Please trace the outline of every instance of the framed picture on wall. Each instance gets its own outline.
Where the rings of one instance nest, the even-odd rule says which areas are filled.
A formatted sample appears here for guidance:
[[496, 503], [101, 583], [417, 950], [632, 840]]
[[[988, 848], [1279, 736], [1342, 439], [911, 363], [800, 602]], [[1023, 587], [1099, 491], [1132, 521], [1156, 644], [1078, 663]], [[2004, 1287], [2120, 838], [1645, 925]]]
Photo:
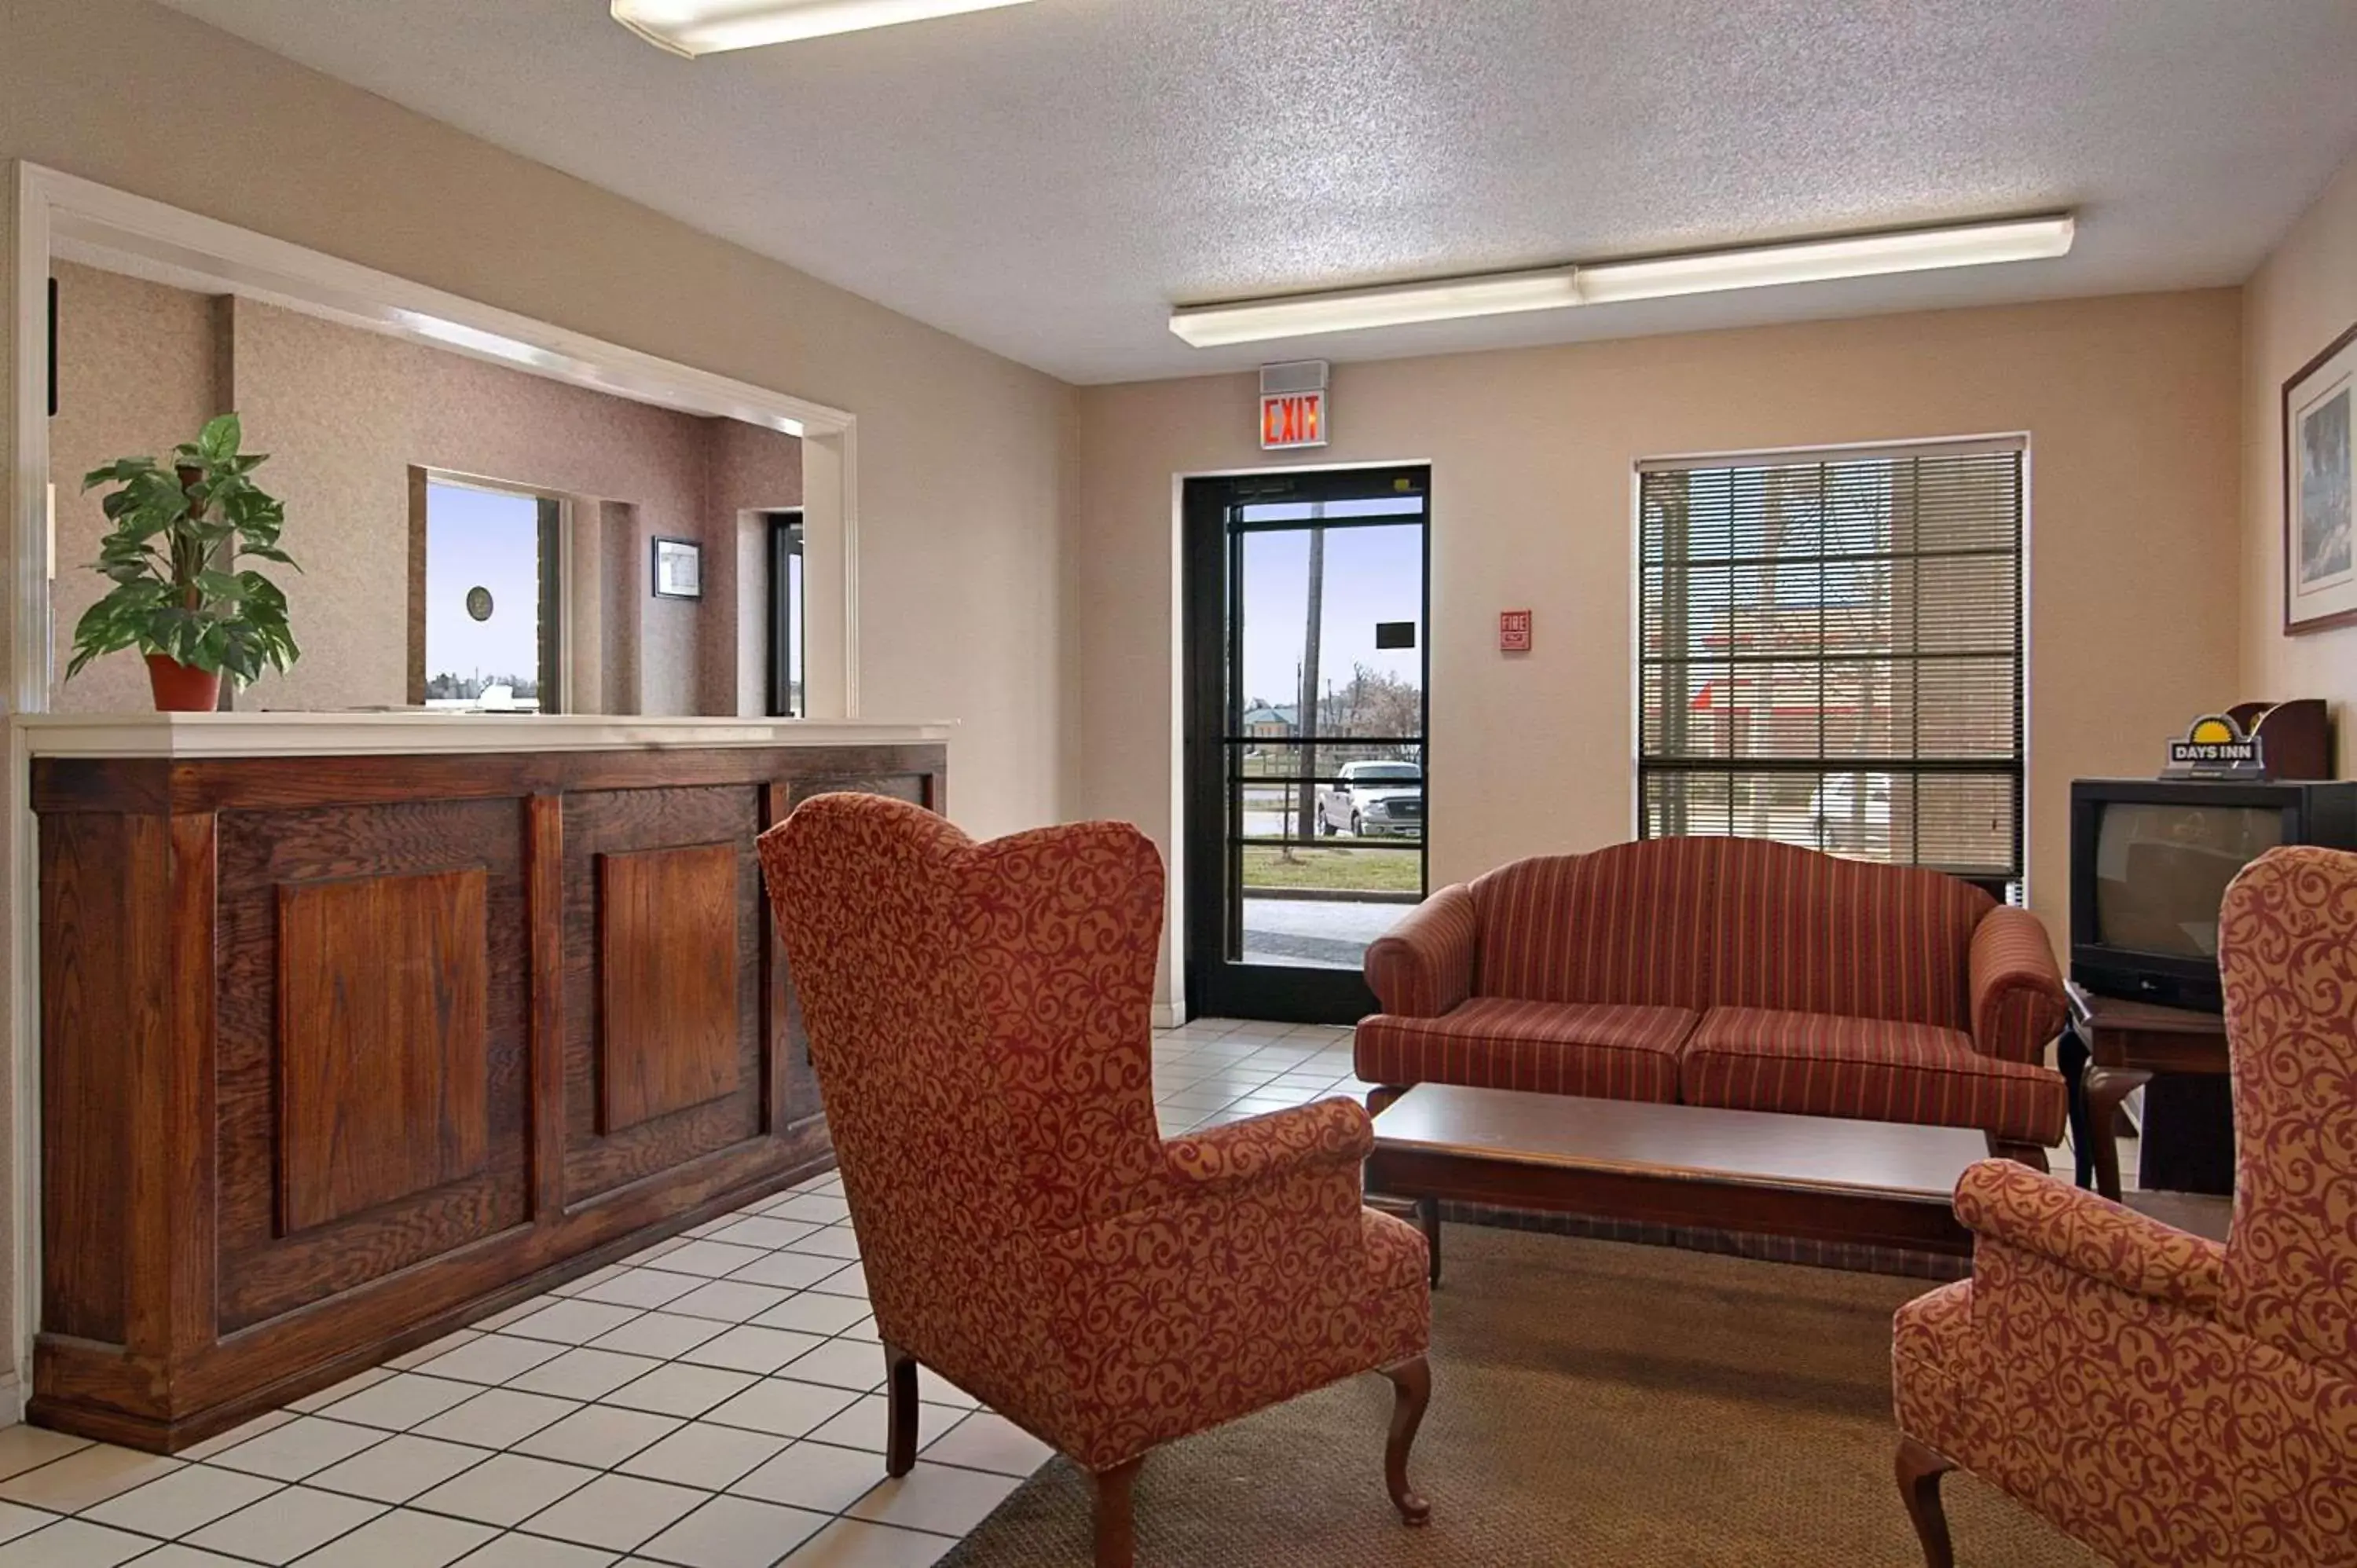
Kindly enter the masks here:
[[653, 595], [660, 597], [701, 599], [700, 545], [692, 541], [659, 537], [653, 541]]
[[2285, 505], [2285, 631], [2296, 634], [2357, 623], [2357, 526], [2352, 525], [2352, 424], [2357, 401], [2357, 326], [2352, 326], [2285, 383], [2283, 392]]

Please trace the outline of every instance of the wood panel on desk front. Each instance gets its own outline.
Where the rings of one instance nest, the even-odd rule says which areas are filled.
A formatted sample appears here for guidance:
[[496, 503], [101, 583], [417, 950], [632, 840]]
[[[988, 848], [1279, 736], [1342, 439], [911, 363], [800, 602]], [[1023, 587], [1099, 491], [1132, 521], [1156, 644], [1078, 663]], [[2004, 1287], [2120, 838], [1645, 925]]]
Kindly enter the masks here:
[[926, 746], [399, 757], [35, 763], [42, 961], [43, 1279], [30, 1414], [44, 1423], [158, 1450], [183, 1446], [827, 1163], [821, 1106], [752, 848], [754, 836], [810, 794], [852, 787], [942, 806], [943, 751]]
[[280, 1211], [285, 1230], [296, 1233], [479, 1175], [489, 1163], [487, 876], [480, 867], [428, 874], [278, 886], [278, 1065]]
[[738, 845], [722, 843], [598, 855], [597, 960], [598, 970], [600, 1133], [620, 1131], [734, 1094], [741, 1080], [739, 1014], [744, 1008], [742, 933], [742, 867]]
[[[242, 1329], [528, 1221], [527, 940], [522, 803], [511, 799], [219, 812], [215, 1004], [221, 1325]], [[424, 1062], [417, 1039], [393, 1036], [398, 1011], [432, 1008], [436, 993], [465, 1000], [468, 1020], [443, 1032], [461, 1059]], [[438, 918], [463, 923], [470, 950], [406, 951], [400, 965], [380, 961], [427, 934], [430, 901], [466, 896], [479, 901], [478, 917], [446, 908]], [[303, 1010], [327, 960], [364, 990], [348, 995], [345, 1031], [332, 1034]], [[453, 1157], [410, 1158], [408, 1141], [445, 1143], [448, 1119], [470, 1122]], [[302, 911], [317, 909], [336, 924], [316, 937]], [[378, 1092], [414, 1073], [397, 1102]]]
[[[755, 1143], [767, 1126], [761, 1089], [769, 1055], [759, 965], [768, 916], [753, 842], [763, 827], [760, 789], [751, 784], [570, 792], [564, 798], [565, 1069], [566, 1081], [565, 1203], [575, 1206], [665, 1169]], [[665, 1047], [666, 1002], [690, 1009], [675, 1021], [694, 1043], [664, 1065], [651, 1059]], [[665, 917], [684, 918], [692, 929], [672, 929]]]

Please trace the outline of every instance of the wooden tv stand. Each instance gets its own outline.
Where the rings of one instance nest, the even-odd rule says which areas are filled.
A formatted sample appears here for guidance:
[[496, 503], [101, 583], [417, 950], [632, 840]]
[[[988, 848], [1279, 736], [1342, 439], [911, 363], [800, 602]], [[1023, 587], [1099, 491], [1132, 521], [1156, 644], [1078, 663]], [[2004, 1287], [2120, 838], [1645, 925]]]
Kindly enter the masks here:
[[2162, 1073], [2221, 1076], [2231, 1071], [2227, 1038], [2222, 1015], [2098, 995], [2072, 982], [2065, 983], [2072, 1022], [2088, 1057], [2072, 1084], [2072, 1131], [2079, 1186], [2093, 1185], [2101, 1195], [2117, 1202], [2122, 1196], [2116, 1135], [2118, 1111], [2127, 1095]]

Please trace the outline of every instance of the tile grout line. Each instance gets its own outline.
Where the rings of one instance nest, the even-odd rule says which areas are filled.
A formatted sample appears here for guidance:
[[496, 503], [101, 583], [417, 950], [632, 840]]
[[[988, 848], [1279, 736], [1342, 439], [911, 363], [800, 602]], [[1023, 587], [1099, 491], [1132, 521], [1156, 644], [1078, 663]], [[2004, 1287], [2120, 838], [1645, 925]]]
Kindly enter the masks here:
[[[778, 1502], [726, 1489], [803, 1444], [883, 1459], [881, 1452], [811, 1435], [879, 1395], [885, 1379], [859, 1389], [791, 1376], [792, 1365], [824, 1351], [830, 1344], [860, 1345], [881, 1356], [876, 1341], [856, 1332], [873, 1322], [872, 1308], [841, 1329], [824, 1332], [760, 1324], [756, 1320], [805, 1295], [866, 1305], [865, 1292], [856, 1295], [822, 1288], [861, 1266], [863, 1259], [804, 1250], [800, 1244], [834, 1229], [851, 1230], [849, 1215], [814, 1220], [774, 1212], [800, 1199], [828, 1197], [841, 1206], [839, 1174], [828, 1173], [697, 1226], [704, 1235], [685, 1231], [594, 1272], [599, 1279], [565, 1282], [579, 1288], [556, 1287], [538, 1297], [535, 1310], [511, 1317], [513, 1307], [479, 1321], [507, 1317], [493, 1328], [462, 1326], [443, 1337], [468, 1337], [429, 1360], [398, 1368], [384, 1363], [386, 1374], [329, 1404], [291, 1412], [288, 1419], [198, 1459], [181, 1461], [163, 1475], [97, 1499], [79, 1510], [61, 1513], [33, 1504], [16, 1504], [49, 1520], [16, 1539], [28, 1540], [70, 1519], [153, 1542], [124, 1562], [134, 1564], [222, 1521], [277, 1499], [292, 1488], [376, 1506], [377, 1511], [345, 1530], [310, 1545], [293, 1562], [308, 1562], [356, 1533], [400, 1513], [479, 1526], [495, 1531], [453, 1563], [457, 1568], [512, 1535], [634, 1557], [647, 1554], [651, 1543], [725, 1498], [795, 1510], [825, 1520], [787, 1552], [788, 1558], [839, 1523], [846, 1521], [952, 1543], [965, 1535], [892, 1521], [861, 1519], [851, 1511], [890, 1480], [883, 1477], [841, 1509], [826, 1509]], [[1216, 1120], [1227, 1121], [1254, 1099], [1280, 1101], [1270, 1110], [1308, 1103], [1344, 1090], [1349, 1074], [1324, 1087], [1277, 1084], [1285, 1077], [1320, 1079], [1325, 1075], [1303, 1070], [1310, 1061], [1340, 1047], [1347, 1036], [1254, 1036], [1236, 1040], [1233, 1029], [1201, 1038], [1157, 1031], [1152, 1061], [1157, 1088], [1169, 1095], [1216, 1078], [1256, 1081], [1182, 1129], [1165, 1130], [1164, 1137], [1199, 1129]], [[640, 1480], [698, 1494], [698, 1501], [631, 1548], [594, 1546], [533, 1531], [531, 1523], [607, 1477]], [[91, 1511], [190, 1469], [273, 1483], [274, 1489], [237, 1509], [163, 1538], [87, 1518]], [[505, 1454], [587, 1471], [587, 1478], [518, 1522], [503, 1526], [425, 1506], [418, 1500], [460, 1479]], [[779, 1442], [777, 1450], [717, 1488], [632, 1474], [621, 1467], [697, 1424]], [[323, 1474], [377, 1452], [404, 1435], [471, 1451], [479, 1456], [399, 1503], [341, 1490], [318, 1479]], [[313, 1417], [372, 1436], [367, 1444], [302, 1477], [287, 1480], [217, 1463], [224, 1456], [285, 1425]], [[600, 1466], [524, 1453], [517, 1446], [592, 1409], [625, 1412], [674, 1423], [667, 1430]], [[572, 1407], [499, 1448], [420, 1431], [491, 1393], [502, 1391], [557, 1401]], [[711, 1419], [713, 1412], [771, 1380], [843, 1396], [846, 1403], [802, 1434], [795, 1436]], [[366, 1393], [370, 1389], [404, 1376], [467, 1388], [465, 1397], [402, 1428], [389, 1428], [331, 1414], [337, 1406]], [[673, 1366], [747, 1378], [748, 1381], [694, 1415], [607, 1402], [613, 1397]], [[648, 1360], [650, 1366], [592, 1398], [516, 1388], [516, 1381], [580, 1348]], [[696, 1349], [744, 1327], [768, 1328], [816, 1340], [778, 1368], [761, 1372], [687, 1359]], [[556, 1352], [494, 1384], [431, 1372], [433, 1364], [494, 1336], [524, 1345], [554, 1346]], [[658, 1313], [712, 1325], [715, 1331], [675, 1354], [657, 1357], [597, 1344]], [[1052, 1461], [1053, 1453], [1020, 1475], [925, 1456], [981, 1415], [996, 1415], [979, 1404], [959, 1405], [920, 1399], [920, 1407], [956, 1414], [919, 1453], [923, 1463], [941, 1469], [1011, 1483], [1007, 1496]], [[549, 1338], [514, 1331], [569, 1300], [624, 1310], [629, 1314], [583, 1339]], [[672, 1311], [673, 1303], [722, 1282], [782, 1293], [779, 1300], [743, 1317], [711, 1317], [699, 1313]], [[668, 1300], [651, 1305], [599, 1300], [587, 1291], [638, 1271], [695, 1282]], [[662, 1268], [662, 1258], [701, 1240], [761, 1253], [720, 1275]], [[781, 1286], [737, 1277], [781, 1253], [836, 1262], [842, 1265], [802, 1285]], [[721, 1242], [718, 1236], [748, 1219], [766, 1218], [809, 1227], [789, 1243]], [[85, 1443], [5, 1477], [12, 1482], [100, 1445]], [[1221, 1042], [1247, 1048], [1238, 1055], [1185, 1060], [1198, 1047]], [[216, 1547], [202, 1548], [240, 1563], [262, 1561]], [[1157, 1124], [1168, 1110], [1191, 1111], [1196, 1107], [1171, 1106], [1155, 1100]], [[1036, 1444], [1039, 1440], [1006, 1422], [1017, 1434]], [[1329, 1042], [1294, 1049], [1312, 1038]]]
[[[336, 1406], [330, 1405], [304, 1414], [332, 1422], [339, 1425], [376, 1434], [375, 1440], [367, 1445], [312, 1473], [291, 1481], [235, 1469], [231, 1466], [214, 1463], [221, 1455], [210, 1455], [206, 1460], [191, 1461], [188, 1465], [255, 1478], [278, 1481], [277, 1489], [243, 1506], [249, 1508], [268, 1502], [287, 1488], [297, 1487], [354, 1500], [382, 1504], [384, 1511], [355, 1525], [353, 1530], [363, 1529], [392, 1511], [406, 1511], [476, 1524], [498, 1530], [500, 1533], [469, 1552], [479, 1551], [505, 1534], [522, 1534], [539, 1539], [563, 1541], [566, 1538], [540, 1535], [528, 1528], [533, 1519], [557, 1507], [601, 1477], [615, 1476], [629, 1479], [645, 1480], [654, 1484], [675, 1487], [704, 1494], [703, 1498], [684, 1513], [655, 1532], [658, 1536], [703, 1509], [712, 1499], [721, 1497], [735, 1497], [776, 1507], [792, 1507], [808, 1513], [825, 1513], [829, 1519], [855, 1518], [847, 1510], [873, 1493], [874, 1487], [862, 1493], [842, 1510], [822, 1510], [797, 1504], [793, 1505], [769, 1503], [769, 1500], [734, 1492], [726, 1489], [800, 1444], [811, 1443], [832, 1451], [869, 1455], [880, 1460], [884, 1457], [880, 1452], [816, 1438], [806, 1434], [791, 1435], [709, 1420], [710, 1412], [770, 1379], [795, 1383], [799, 1387], [823, 1390], [827, 1392], [845, 1395], [847, 1400], [843, 1408], [811, 1428], [813, 1432], [841, 1416], [865, 1400], [876, 1397], [882, 1381], [865, 1389], [846, 1389], [840, 1385], [820, 1383], [784, 1376], [784, 1369], [764, 1374], [743, 1372], [737, 1369], [713, 1368], [702, 1363], [687, 1362], [675, 1357], [662, 1359], [653, 1367], [593, 1400], [566, 1400], [575, 1409], [517, 1438], [515, 1443], [522, 1444], [576, 1414], [593, 1408], [620, 1410], [675, 1423], [671, 1430], [651, 1438], [644, 1444], [627, 1452], [605, 1465], [590, 1466], [569, 1460], [549, 1462], [591, 1472], [590, 1477], [523, 1520], [504, 1527], [432, 1508], [417, 1500], [477, 1469], [492, 1459], [505, 1454], [518, 1454], [520, 1457], [541, 1458], [545, 1456], [522, 1452], [512, 1444], [499, 1449], [489, 1449], [456, 1439], [425, 1436], [417, 1432], [417, 1428], [461, 1409], [487, 1393], [501, 1390], [528, 1393], [535, 1391], [511, 1390], [511, 1383], [486, 1385], [464, 1384], [474, 1390], [467, 1398], [405, 1428], [389, 1429], [377, 1427], [346, 1418], [336, 1418], [329, 1413]], [[361, 1494], [341, 1491], [318, 1478], [328, 1470], [373, 1452], [399, 1436], [420, 1435], [425, 1441], [438, 1442], [476, 1450], [481, 1455], [462, 1468], [435, 1481], [406, 1500], [390, 1503]], [[733, 1477], [723, 1487], [706, 1487], [692, 1483], [675, 1481], [666, 1478], [636, 1475], [622, 1468], [632, 1460], [698, 1423], [759, 1437], [778, 1439], [780, 1445], [779, 1450], [746, 1470], [743, 1475]], [[741, 1389], [723, 1397], [699, 1414], [683, 1416], [672, 1412], [656, 1412], [626, 1405], [607, 1405], [604, 1402], [610, 1394], [621, 1392], [633, 1383], [664, 1367], [673, 1365], [689, 1366], [711, 1370], [736, 1371], [753, 1380]], [[961, 1406], [932, 1402], [920, 1402], [937, 1411], [954, 1411], [958, 1413], [952, 1422], [925, 1445], [926, 1450], [941, 1443], [977, 1414], [990, 1413], [978, 1405]], [[845, 1332], [814, 1337], [821, 1342], [802, 1352], [802, 1357], [813, 1354], [824, 1344], [831, 1342], [863, 1345], [875, 1348], [873, 1342], [857, 1339]], [[990, 1476], [996, 1478], [1009, 1478], [1005, 1472], [985, 1470], [977, 1466], [958, 1465], [953, 1462], [933, 1459], [927, 1462], [944, 1468], [954, 1469], [965, 1474]], [[433, 1364], [428, 1362], [396, 1374], [431, 1378], [437, 1382], [460, 1383], [464, 1380], [432, 1374], [425, 1369]], [[211, 1520], [193, 1526], [178, 1535], [163, 1539], [164, 1544], [180, 1541], [221, 1520]], [[888, 1528], [916, 1530], [919, 1534], [940, 1536], [944, 1532], [927, 1530], [921, 1527], [890, 1524], [887, 1521], [862, 1520]], [[615, 1328], [619, 1328], [662, 1308], [641, 1309]], [[323, 1550], [344, 1537], [339, 1535], [312, 1548], [305, 1556]], [[732, 1326], [759, 1326], [747, 1318], [733, 1325], [724, 1324], [717, 1333], [725, 1333]], [[142, 1487], [131, 1487], [114, 1497], [126, 1497], [151, 1483], [142, 1483]], [[110, 1497], [89, 1505], [92, 1509], [114, 1499]], [[536, 1368], [523, 1369], [512, 1375], [516, 1378], [528, 1376]], [[224, 1520], [244, 1511], [242, 1507], [220, 1517]], [[568, 1348], [594, 1348], [585, 1343], [566, 1345]], [[565, 1343], [546, 1340], [526, 1340], [535, 1344]], [[354, 1391], [356, 1396], [369, 1391], [364, 1389]], [[791, 1293], [788, 1298], [804, 1293], [798, 1291]], [[634, 1554], [638, 1548], [623, 1549]], [[476, 1336], [478, 1339], [488, 1337], [487, 1334]], [[467, 1348], [462, 1346], [454, 1348], [454, 1352]], [[58, 1517], [81, 1518], [79, 1514]], [[700, 1276], [677, 1275], [683, 1279]], [[516, 1320], [520, 1323], [529, 1320], [530, 1314], [526, 1318]], [[268, 1435], [267, 1432], [255, 1434], [259, 1437]], [[545, 1397], [564, 1399], [566, 1397], [550, 1395]], [[877, 1486], [884, 1484], [885, 1477], [879, 1479]], [[510, 1337], [522, 1338], [526, 1337], [511, 1335]], [[145, 1531], [125, 1531], [145, 1535]], [[220, 1451], [225, 1455], [234, 1448]], [[1012, 1477], [1019, 1482], [1026, 1477]], [[602, 1546], [592, 1550], [608, 1550]], [[494, 1330], [490, 1333], [500, 1333], [504, 1330]], [[876, 1352], [880, 1358], [880, 1348]]]

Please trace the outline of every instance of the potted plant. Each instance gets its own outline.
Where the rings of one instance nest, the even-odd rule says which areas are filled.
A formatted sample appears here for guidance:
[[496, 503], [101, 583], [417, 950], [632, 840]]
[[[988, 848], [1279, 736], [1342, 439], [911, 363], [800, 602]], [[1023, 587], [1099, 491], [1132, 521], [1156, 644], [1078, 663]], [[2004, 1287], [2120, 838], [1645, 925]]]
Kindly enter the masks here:
[[241, 424], [234, 412], [208, 421], [195, 441], [176, 447], [167, 467], [148, 457], [123, 457], [85, 476], [83, 490], [111, 483], [119, 486], [102, 504], [111, 526], [93, 567], [115, 585], [78, 622], [68, 680], [102, 655], [134, 647], [145, 656], [158, 712], [209, 711], [218, 706], [221, 678], [225, 672], [243, 686], [270, 667], [285, 671], [298, 656], [283, 592], [261, 573], [238, 566], [246, 556], [296, 566], [279, 544], [285, 507], [249, 478], [266, 455], [240, 453]]

